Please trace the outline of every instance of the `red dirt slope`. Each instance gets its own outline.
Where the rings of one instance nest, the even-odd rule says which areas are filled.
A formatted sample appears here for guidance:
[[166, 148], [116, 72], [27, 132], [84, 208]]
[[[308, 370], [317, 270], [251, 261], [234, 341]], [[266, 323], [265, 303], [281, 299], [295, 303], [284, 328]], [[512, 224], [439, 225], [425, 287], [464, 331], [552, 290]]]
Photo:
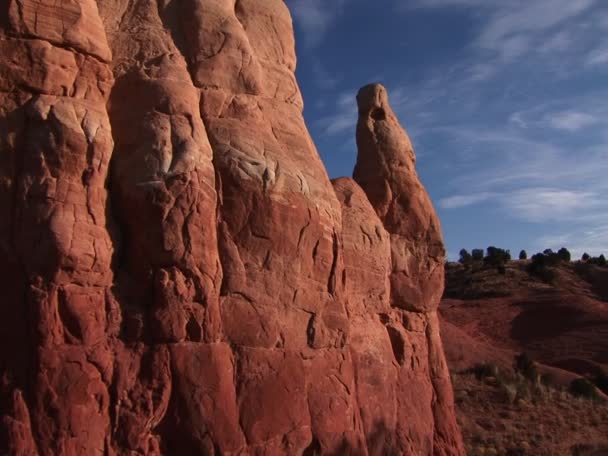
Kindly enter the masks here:
[[[584, 263], [562, 263], [549, 271], [554, 280], [548, 283], [527, 272], [528, 261], [512, 261], [507, 265], [503, 274], [495, 268], [487, 268], [480, 264], [468, 265], [448, 264], [446, 268], [446, 292], [441, 305], [441, 327], [446, 355], [452, 374], [457, 414], [468, 454], [505, 456], [608, 455], [608, 403], [605, 396], [593, 400], [572, 396], [566, 389], [574, 379], [584, 376], [594, 378], [602, 370], [608, 373], [608, 269]], [[512, 371], [514, 356], [524, 351], [537, 363], [540, 374], [550, 374], [550, 386], [528, 380]], [[481, 369], [470, 369], [479, 364], [486, 364], [486, 371], [480, 375]]]
[[452, 370], [461, 370], [481, 361], [492, 361], [500, 365], [510, 362], [512, 353], [526, 352], [537, 362], [580, 375], [596, 375], [600, 369], [608, 370], [608, 269], [583, 263], [565, 263], [554, 268], [555, 278], [551, 283], [547, 283], [527, 272], [527, 261], [511, 261], [502, 275], [497, 269], [478, 265], [466, 266], [450, 263], [447, 268], [446, 292], [441, 305], [442, 328], [446, 353]]

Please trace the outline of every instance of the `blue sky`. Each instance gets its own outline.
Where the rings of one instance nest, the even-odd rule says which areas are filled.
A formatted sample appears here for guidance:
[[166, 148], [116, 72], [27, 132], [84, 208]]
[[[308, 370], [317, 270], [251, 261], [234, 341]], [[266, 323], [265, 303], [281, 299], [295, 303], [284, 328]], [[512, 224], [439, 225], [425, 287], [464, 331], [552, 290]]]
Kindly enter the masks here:
[[593, 255], [608, 254], [608, 0], [365, 0], [287, 0], [294, 18], [298, 58], [297, 76], [304, 96], [306, 121], [331, 178], [351, 175], [356, 157], [355, 131], [356, 117], [355, 95], [359, 87], [370, 82], [380, 82], [388, 88], [391, 104], [415, 144], [418, 171], [432, 198], [441, 220], [449, 256], [456, 259], [460, 248], [484, 248], [490, 245], [508, 248], [516, 255], [522, 247], [530, 253], [565, 246], [578, 256], [586, 251]]

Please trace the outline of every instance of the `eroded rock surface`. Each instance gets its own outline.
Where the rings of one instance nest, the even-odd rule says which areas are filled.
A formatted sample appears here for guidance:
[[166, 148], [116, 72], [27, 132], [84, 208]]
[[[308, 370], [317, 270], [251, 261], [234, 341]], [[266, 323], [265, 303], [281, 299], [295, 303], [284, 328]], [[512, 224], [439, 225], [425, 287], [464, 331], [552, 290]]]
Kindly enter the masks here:
[[0, 453], [14, 455], [166, 455], [463, 454], [435, 313], [442, 288], [442, 240], [435, 213], [415, 173], [411, 144], [393, 116], [381, 86], [366, 87], [360, 94], [359, 159], [354, 178], [330, 182], [303, 121], [301, 96], [294, 75], [296, 59], [290, 13], [282, 0], [89, 0], [83, 1], [13, 0], [0, 7], [0, 319]]

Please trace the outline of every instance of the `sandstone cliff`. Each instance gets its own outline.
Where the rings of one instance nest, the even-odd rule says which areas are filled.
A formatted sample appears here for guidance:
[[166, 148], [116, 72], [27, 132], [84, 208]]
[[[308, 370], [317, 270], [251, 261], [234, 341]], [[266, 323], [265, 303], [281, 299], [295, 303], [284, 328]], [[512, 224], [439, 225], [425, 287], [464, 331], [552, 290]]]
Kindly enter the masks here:
[[389, 107], [383, 87], [369, 85], [359, 93], [358, 160], [354, 178], [330, 182], [303, 121], [301, 96], [294, 75], [296, 61], [290, 13], [281, 0], [11, 0], [0, 5], [0, 312], [0, 453], [13, 455], [410, 454], [462, 455], [463, 450], [454, 415], [451, 388], [435, 315], [443, 287], [443, 249], [439, 225], [428, 197], [416, 176], [412, 146]]

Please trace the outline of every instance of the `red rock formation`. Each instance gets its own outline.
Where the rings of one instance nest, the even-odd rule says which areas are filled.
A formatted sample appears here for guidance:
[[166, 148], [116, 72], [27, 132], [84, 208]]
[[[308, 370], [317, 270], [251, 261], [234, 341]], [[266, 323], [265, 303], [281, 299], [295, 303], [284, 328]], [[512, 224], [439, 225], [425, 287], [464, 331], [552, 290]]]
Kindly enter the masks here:
[[[412, 168], [381, 164], [377, 157], [401, 154], [394, 124], [387, 123], [388, 142], [362, 143], [356, 177], [370, 199], [352, 180], [340, 180], [332, 187], [303, 121], [301, 96], [294, 76], [295, 54], [290, 14], [281, 0], [84, 1], [12, 0], [0, 8], [0, 288], [0, 454], [20, 455], [361, 454], [463, 454], [455, 424], [450, 389], [434, 313], [442, 286], [433, 267], [443, 251], [438, 223]], [[374, 193], [377, 176], [384, 177], [396, 203], [384, 211]], [[382, 123], [362, 104], [362, 121], [384, 128]]]
[[[373, 84], [362, 88], [357, 95], [359, 118], [357, 126], [358, 157], [354, 172], [354, 179], [364, 191], [381, 222], [388, 233], [390, 248], [388, 303], [391, 311], [381, 316], [387, 328], [395, 357], [400, 366], [396, 368], [395, 399], [398, 405], [395, 428], [401, 447], [412, 453], [423, 449], [425, 453], [456, 454], [463, 452], [461, 439], [456, 425], [451, 384], [439, 333], [437, 310], [444, 289], [444, 249], [440, 226], [431, 202], [415, 171], [415, 155], [409, 138], [400, 125], [388, 102], [387, 92], [381, 85]], [[416, 421], [410, 418], [411, 409], [419, 411]]]

